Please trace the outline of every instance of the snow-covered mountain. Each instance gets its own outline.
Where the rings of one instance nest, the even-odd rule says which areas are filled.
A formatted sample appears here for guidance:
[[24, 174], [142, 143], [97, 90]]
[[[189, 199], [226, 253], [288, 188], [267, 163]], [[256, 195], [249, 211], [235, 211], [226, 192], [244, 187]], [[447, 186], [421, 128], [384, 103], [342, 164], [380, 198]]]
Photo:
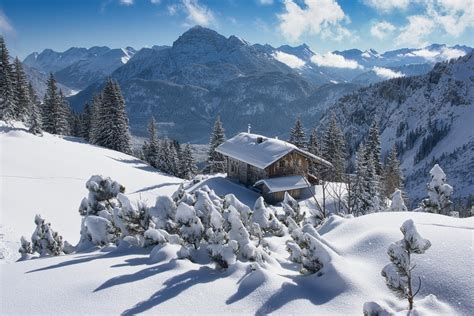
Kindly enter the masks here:
[[[39, 97], [42, 100], [47, 88], [47, 84], [48, 76], [46, 73], [41, 72], [36, 69], [24, 64], [23, 63], [23, 67], [28, 80], [32, 85]], [[73, 95], [76, 91], [58, 82], [58, 88], [67, 96]]]
[[397, 78], [360, 89], [342, 98], [331, 107], [321, 121], [319, 126], [324, 126], [333, 112], [343, 128], [350, 145], [354, 149], [366, 135], [369, 126], [375, 117], [380, 121], [381, 139], [384, 154], [392, 147], [396, 143], [401, 154], [402, 166], [405, 170], [407, 192], [414, 201], [426, 194], [423, 183], [427, 181], [428, 171], [436, 161], [440, 164], [448, 176], [448, 182], [454, 185], [456, 197], [465, 197], [474, 192], [474, 130], [471, 125], [474, 120], [474, 53], [472, 52], [463, 57], [449, 62], [438, 63], [428, 74], [421, 76]]
[[23, 62], [23, 64], [42, 73], [46, 74], [50, 72], [53, 72], [58, 82], [74, 90], [81, 90], [88, 86], [95, 81], [101, 81], [115, 70], [126, 63], [136, 52], [133, 48], [129, 47], [122, 49], [113, 49], [106, 47], [99, 47], [95, 46], [88, 49], [72, 47], [64, 52], [56, 52], [50, 49], [47, 49], [40, 53], [33, 53], [27, 56]]

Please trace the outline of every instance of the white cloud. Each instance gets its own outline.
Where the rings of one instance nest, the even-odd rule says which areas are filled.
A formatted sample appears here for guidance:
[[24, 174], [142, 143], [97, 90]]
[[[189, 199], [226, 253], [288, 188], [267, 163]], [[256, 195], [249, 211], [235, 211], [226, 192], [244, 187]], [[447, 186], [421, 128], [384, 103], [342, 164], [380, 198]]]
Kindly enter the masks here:
[[179, 9], [178, 5], [174, 4], [172, 5], [168, 5], [167, 8], [168, 14], [172, 16], [176, 15], [178, 13]]
[[183, 8], [187, 15], [186, 20], [187, 20], [187, 24], [192, 25], [196, 24], [203, 26], [208, 26], [215, 22], [214, 14], [210, 9], [203, 5], [199, 4], [197, 0], [182, 0]]
[[441, 50], [434, 50], [422, 49], [414, 51], [410, 54], [421, 57], [433, 62], [446, 60], [448, 59], [457, 58], [465, 55], [465, 52], [461, 50], [456, 49], [447, 47], [442, 47]]
[[389, 68], [377, 67], [376, 66], [371, 69], [378, 75], [378, 76], [386, 79], [390, 79], [394, 78], [403, 77], [404, 75], [403, 73], [394, 71], [395, 70], [387, 69]]
[[371, 35], [381, 40], [382, 40], [395, 30], [396, 28], [394, 25], [386, 21], [382, 21], [376, 23], [372, 25], [371, 30], [370, 28]]
[[284, 37], [291, 42], [296, 42], [305, 33], [313, 35], [317, 35], [321, 34], [327, 38], [331, 37], [335, 34], [336, 40], [350, 36], [351, 32], [339, 23], [349, 20], [342, 9], [335, 0], [303, 0], [305, 7], [301, 7], [292, 0], [284, 0], [285, 12], [278, 15], [280, 22], [279, 27]]
[[358, 61], [349, 59], [345, 59], [343, 56], [329, 52], [322, 55], [317, 54], [311, 57], [311, 61], [315, 64], [319, 66], [327, 67], [342, 68], [353, 69], [364, 68], [356, 62]]
[[474, 26], [474, 0], [425, 0], [427, 7], [427, 14], [438, 24], [442, 27], [447, 34], [456, 37], [463, 33], [466, 28]]
[[395, 9], [406, 9], [410, 3], [410, 1], [408, 0], [363, 0], [364, 4], [373, 8], [383, 13], [387, 13]]
[[4, 12], [0, 9], [0, 34], [4, 35], [8, 34], [15, 33], [15, 32], [14, 28], [7, 17]]
[[257, 0], [257, 2], [261, 5], [272, 5], [274, 3], [273, 0]]
[[134, 4], [134, 0], [120, 0], [120, 4], [127, 6], [133, 5]]
[[157, 5], [161, 3], [161, 0], [151, 0], [149, 1], [153, 4], [157, 4]]
[[305, 62], [301, 59], [294, 55], [288, 54], [280, 51], [276, 51], [273, 55], [274, 58], [280, 62], [283, 63], [292, 68], [300, 68], [304, 66]]
[[434, 21], [426, 16], [420, 15], [408, 16], [408, 24], [402, 28], [400, 34], [398, 35], [396, 40], [397, 44], [408, 44], [412, 46], [421, 46], [426, 45], [426, 37], [434, 31], [436, 25]]

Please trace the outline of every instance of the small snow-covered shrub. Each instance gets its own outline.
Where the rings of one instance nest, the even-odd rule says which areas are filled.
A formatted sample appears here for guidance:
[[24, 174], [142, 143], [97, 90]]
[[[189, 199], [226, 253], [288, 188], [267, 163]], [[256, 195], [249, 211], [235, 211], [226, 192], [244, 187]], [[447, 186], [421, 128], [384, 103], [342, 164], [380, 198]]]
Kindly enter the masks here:
[[285, 192], [284, 199], [281, 204], [283, 209], [285, 213], [285, 219], [287, 222], [290, 217], [294, 222], [299, 223], [303, 221], [306, 215], [297, 201], [287, 192]]
[[257, 223], [259, 225], [263, 232], [269, 233], [278, 236], [283, 236], [284, 232], [284, 227], [278, 219], [274, 215], [266, 206], [263, 197], [259, 197], [256, 202], [253, 210], [252, 219], [253, 223]]
[[291, 233], [292, 240], [287, 242], [287, 249], [290, 254], [290, 260], [297, 263], [301, 263], [301, 273], [306, 274], [315, 273], [320, 271], [326, 263], [330, 262], [330, 256], [326, 248], [321, 241], [321, 237], [314, 227], [310, 224], [307, 224], [300, 228], [293, 229]]
[[450, 198], [453, 192], [453, 187], [446, 183], [446, 175], [439, 165], [435, 163], [435, 166], [430, 170], [431, 180], [427, 185], [428, 194], [428, 198], [422, 200], [421, 207], [422, 211], [427, 212], [448, 215], [451, 210], [452, 204]]
[[391, 203], [389, 209], [389, 211], [394, 212], [404, 212], [408, 210], [404, 202], [402, 195], [402, 191], [398, 189], [392, 194], [392, 198]]
[[31, 238], [31, 243], [25, 237], [21, 236], [21, 245], [19, 251], [22, 255], [22, 259], [29, 259], [33, 253], [37, 253], [41, 256], [58, 256], [64, 254], [64, 245], [63, 241], [62, 236], [53, 230], [50, 223], [46, 223], [44, 219], [40, 215], [36, 215], [34, 221], [36, 227], [34, 232]]
[[244, 204], [236, 198], [234, 194], [228, 194], [224, 197], [223, 208], [227, 210], [230, 206], [234, 207], [239, 213], [242, 221], [247, 227], [249, 225], [252, 213], [252, 211], [248, 206]]
[[164, 229], [170, 232], [177, 232], [177, 229], [175, 221], [176, 212], [177, 208], [176, 204], [170, 197], [166, 196], [158, 196], [154, 207], [148, 210], [151, 220], [154, 224], [155, 228]]
[[111, 243], [116, 243], [118, 240], [119, 233], [115, 226], [113, 225], [111, 221], [106, 218], [99, 216], [91, 215], [86, 217], [83, 221], [83, 233], [82, 237], [86, 238], [92, 242], [93, 244], [102, 246]]
[[179, 233], [183, 240], [192, 245], [197, 249], [202, 238], [203, 237], [204, 227], [202, 224], [193, 207], [188, 205], [185, 203], [180, 203], [177, 209], [176, 214], [176, 220], [179, 226]]
[[[412, 310], [413, 306], [414, 296], [418, 293], [419, 289], [414, 293], [412, 279], [412, 271], [415, 266], [411, 260], [411, 254], [422, 254], [431, 247], [430, 241], [421, 237], [417, 231], [413, 221], [411, 219], [404, 222], [400, 229], [403, 234], [403, 239], [391, 244], [388, 249], [388, 254], [391, 262], [383, 268], [382, 275], [385, 279], [388, 288], [394, 292], [396, 296], [402, 299], [407, 299], [409, 303], [409, 309]], [[419, 287], [421, 286], [421, 278], [420, 280]]]

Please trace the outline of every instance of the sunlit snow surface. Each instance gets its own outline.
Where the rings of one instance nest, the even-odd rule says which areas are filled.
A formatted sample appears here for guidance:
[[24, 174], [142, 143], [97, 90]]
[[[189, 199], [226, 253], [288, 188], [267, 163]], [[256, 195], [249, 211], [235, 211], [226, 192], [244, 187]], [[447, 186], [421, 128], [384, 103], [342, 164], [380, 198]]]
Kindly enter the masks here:
[[[417, 266], [413, 272], [415, 279], [422, 278], [422, 287], [414, 306], [420, 314], [472, 314], [474, 286], [473, 237], [474, 219], [459, 219], [424, 213], [379, 213], [357, 218], [331, 217], [319, 230], [331, 260], [322, 269], [322, 275], [303, 276], [299, 274], [299, 266], [289, 261], [285, 243], [289, 236], [266, 238], [271, 252], [272, 261], [253, 271], [249, 262], [239, 262], [223, 272], [216, 271], [212, 265], [176, 259], [177, 246], [168, 245], [153, 249], [140, 249], [123, 246], [58, 257], [0, 264], [1, 288], [1, 315], [93, 314], [98, 315], [147, 313], [152, 314], [214, 314], [218, 313], [251, 314], [361, 314], [363, 304], [368, 301], [375, 301], [401, 314], [407, 303], [396, 299], [386, 287], [379, 271], [389, 262], [386, 251], [390, 243], [403, 238], [399, 228], [405, 220], [412, 218], [421, 236], [431, 241], [432, 247], [423, 255], [414, 255], [413, 259]], [[7, 242], [14, 241], [22, 234], [29, 236], [34, 229], [33, 216], [39, 212], [69, 241], [76, 242], [79, 236], [80, 219], [77, 209], [82, 198], [87, 195], [84, 182], [94, 173], [110, 176], [124, 185], [132, 198], [139, 198], [153, 204], [157, 194], [171, 194], [177, 187], [180, 180], [159, 173], [132, 157], [112, 151], [81, 143], [76, 140], [47, 135], [40, 138], [18, 129], [3, 128], [0, 134], [1, 147], [2, 184], [0, 233], [6, 234], [1, 246], [8, 248]], [[245, 203], [250, 205], [256, 200], [257, 194], [221, 177], [204, 180], [220, 195], [232, 192]]]

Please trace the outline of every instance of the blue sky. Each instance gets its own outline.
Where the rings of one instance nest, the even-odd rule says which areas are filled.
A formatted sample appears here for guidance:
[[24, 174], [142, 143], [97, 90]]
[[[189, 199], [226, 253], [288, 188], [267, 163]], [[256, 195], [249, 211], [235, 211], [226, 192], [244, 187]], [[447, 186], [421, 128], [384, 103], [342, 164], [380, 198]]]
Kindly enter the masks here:
[[356, 47], [362, 49], [374, 48], [381, 51], [402, 47], [421, 47], [429, 43], [461, 44], [474, 46], [474, 0], [257, 0], [0, 0], [0, 31], [7, 39], [12, 55], [18, 55], [22, 58], [34, 51], [41, 51], [46, 48], [62, 51], [72, 46], [80, 47], [101, 46], [120, 47], [131, 46], [135, 48], [156, 45], [171, 44], [176, 38], [190, 27], [197, 24], [209, 27], [226, 36], [234, 34], [252, 43], [268, 43], [274, 46], [285, 44], [297, 45], [305, 42], [316, 52], [322, 53]]

